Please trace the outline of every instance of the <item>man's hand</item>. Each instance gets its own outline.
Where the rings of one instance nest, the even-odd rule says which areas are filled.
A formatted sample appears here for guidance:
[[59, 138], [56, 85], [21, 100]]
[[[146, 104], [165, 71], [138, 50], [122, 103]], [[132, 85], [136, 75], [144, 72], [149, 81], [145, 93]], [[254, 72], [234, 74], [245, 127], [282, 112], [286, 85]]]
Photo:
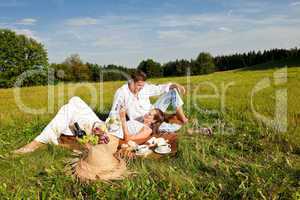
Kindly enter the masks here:
[[176, 88], [180, 93], [184, 95], [186, 92], [185, 88], [181, 85], [176, 83], [173, 83], [170, 87], [170, 89], [175, 89]]

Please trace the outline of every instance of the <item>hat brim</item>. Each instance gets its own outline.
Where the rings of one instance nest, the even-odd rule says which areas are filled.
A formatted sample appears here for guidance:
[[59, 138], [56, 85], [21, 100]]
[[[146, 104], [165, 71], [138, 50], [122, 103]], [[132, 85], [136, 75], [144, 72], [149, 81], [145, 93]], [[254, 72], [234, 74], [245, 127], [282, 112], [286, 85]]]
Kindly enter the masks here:
[[75, 169], [75, 174], [79, 179], [84, 181], [87, 180], [119, 180], [124, 178], [127, 170], [125, 161], [121, 160], [118, 160], [118, 164], [114, 166], [109, 170], [105, 169], [105, 170], [100, 167], [91, 165], [83, 159], [78, 162], [78, 163]]

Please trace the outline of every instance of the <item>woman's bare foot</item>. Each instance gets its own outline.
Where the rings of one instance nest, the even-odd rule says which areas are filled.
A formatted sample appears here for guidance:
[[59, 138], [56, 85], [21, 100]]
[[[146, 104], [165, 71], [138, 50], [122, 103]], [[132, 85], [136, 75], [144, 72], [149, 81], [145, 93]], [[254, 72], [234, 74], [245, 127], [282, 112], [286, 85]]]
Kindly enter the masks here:
[[45, 144], [35, 141], [33, 141], [28, 144], [12, 152], [15, 154], [23, 154], [30, 153], [41, 147], [45, 145]]

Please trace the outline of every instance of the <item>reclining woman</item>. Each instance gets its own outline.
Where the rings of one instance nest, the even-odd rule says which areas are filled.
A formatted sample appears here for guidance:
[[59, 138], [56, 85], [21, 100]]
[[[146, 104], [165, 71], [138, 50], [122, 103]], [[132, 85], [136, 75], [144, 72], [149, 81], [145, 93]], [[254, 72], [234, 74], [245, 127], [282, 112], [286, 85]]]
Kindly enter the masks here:
[[[81, 99], [78, 97], [72, 97], [66, 105], [62, 106], [56, 115], [48, 125], [44, 129], [33, 141], [26, 145], [14, 151], [14, 153], [23, 154], [32, 152], [48, 143], [59, 145], [59, 139], [61, 135], [73, 136], [74, 134], [71, 129], [73, 124], [77, 122], [82, 129], [88, 134], [97, 134], [101, 133], [100, 127], [105, 123], [100, 120], [90, 107]], [[139, 144], [144, 143], [154, 131], [155, 132], [164, 120], [164, 114], [161, 110], [157, 109], [153, 109], [143, 117], [143, 122], [132, 120], [126, 121], [126, 113], [124, 109], [120, 109], [120, 114], [121, 128], [114, 132], [109, 132], [108, 134], [110, 141], [110, 147], [113, 152], [116, 152], [118, 145], [120, 140], [126, 142], [130, 140], [135, 142]]]

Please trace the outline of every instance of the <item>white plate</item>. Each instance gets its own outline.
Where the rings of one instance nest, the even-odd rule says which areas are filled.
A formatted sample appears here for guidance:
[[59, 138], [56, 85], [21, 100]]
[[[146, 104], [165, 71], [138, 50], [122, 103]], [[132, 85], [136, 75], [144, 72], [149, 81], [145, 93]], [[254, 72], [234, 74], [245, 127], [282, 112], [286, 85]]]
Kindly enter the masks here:
[[162, 154], [167, 154], [171, 152], [171, 148], [170, 148], [166, 151], [160, 151], [156, 148], [154, 151], [157, 153]]

